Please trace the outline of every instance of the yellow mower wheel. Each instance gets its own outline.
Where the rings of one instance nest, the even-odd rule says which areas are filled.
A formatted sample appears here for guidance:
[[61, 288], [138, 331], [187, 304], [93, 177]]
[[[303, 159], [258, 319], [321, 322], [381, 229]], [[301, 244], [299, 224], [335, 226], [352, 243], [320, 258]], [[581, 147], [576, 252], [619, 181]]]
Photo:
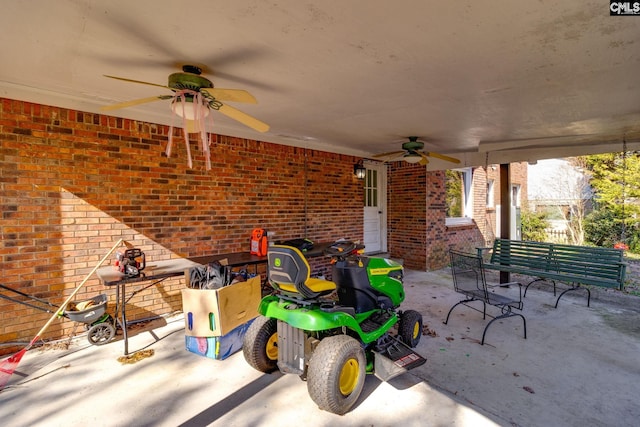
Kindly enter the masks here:
[[314, 351], [309, 362], [307, 377], [307, 384], [309, 395], [319, 408], [333, 413], [341, 415], [349, 411], [356, 402], [362, 391], [366, 376], [366, 362], [364, 349], [359, 341], [347, 335], [337, 335], [323, 338]]

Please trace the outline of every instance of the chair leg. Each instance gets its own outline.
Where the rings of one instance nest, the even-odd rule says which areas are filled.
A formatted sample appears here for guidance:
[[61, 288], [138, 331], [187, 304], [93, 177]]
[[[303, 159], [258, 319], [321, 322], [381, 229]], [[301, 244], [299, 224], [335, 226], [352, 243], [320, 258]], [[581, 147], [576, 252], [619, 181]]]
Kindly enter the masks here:
[[498, 316], [494, 318], [485, 326], [482, 337], [481, 344], [481, 345], [485, 345], [484, 344], [486, 333], [490, 325], [496, 320], [505, 318], [510, 317], [518, 316], [522, 318], [523, 322], [524, 335], [524, 339], [528, 338], [527, 337], [526, 330], [526, 321], [525, 317], [521, 314], [509, 312], [510, 313], [500, 316]]
[[[546, 281], [546, 279], [539, 278], [530, 282], [525, 286], [525, 290], [523, 296], [524, 299], [526, 296], [527, 291], [530, 285], [536, 282], [542, 281]], [[553, 281], [554, 287], [554, 297], [555, 295], [555, 281]]]
[[560, 298], [565, 294], [570, 291], [572, 291], [580, 289], [585, 289], [587, 292], [587, 307], [590, 307], [590, 298], [591, 294], [589, 289], [585, 287], [575, 286], [574, 287], [567, 289], [560, 294], [556, 301], [555, 308], [557, 308], [559, 303]]
[[446, 319], [443, 323], [446, 325], [447, 324], [451, 313], [452, 313], [453, 309], [459, 305], [464, 304], [468, 302], [474, 301], [474, 299], [465, 299], [467, 300], [462, 300], [457, 303], [453, 306], [452, 306], [447, 315]]

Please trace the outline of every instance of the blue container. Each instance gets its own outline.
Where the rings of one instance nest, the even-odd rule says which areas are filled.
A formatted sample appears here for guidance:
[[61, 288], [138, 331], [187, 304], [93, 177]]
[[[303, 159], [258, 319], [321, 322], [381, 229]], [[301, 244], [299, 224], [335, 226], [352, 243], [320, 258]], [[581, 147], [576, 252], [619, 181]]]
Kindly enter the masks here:
[[237, 327], [228, 333], [222, 336], [207, 337], [185, 336], [186, 349], [193, 353], [213, 359], [219, 360], [223, 360], [242, 349], [244, 336], [247, 330], [254, 319]]

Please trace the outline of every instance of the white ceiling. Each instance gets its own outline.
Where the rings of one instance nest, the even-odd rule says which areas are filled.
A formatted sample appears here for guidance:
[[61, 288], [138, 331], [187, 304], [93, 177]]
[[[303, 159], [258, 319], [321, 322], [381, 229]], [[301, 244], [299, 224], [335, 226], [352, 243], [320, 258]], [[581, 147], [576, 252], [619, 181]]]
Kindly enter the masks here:
[[[0, 24], [3, 43], [0, 72], [0, 96], [94, 112], [107, 104], [172, 93], [166, 89], [105, 78], [104, 74], [166, 85], [168, 76], [185, 64], [201, 65], [216, 87], [246, 89], [258, 99], [258, 105], [232, 104], [272, 126], [266, 134], [258, 133], [216, 112], [215, 133], [364, 156], [399, 149], [404, 137], [415, 135], [427, 141], [426, 149], [460, 157], [466, 165], [486, 163], [495, 163], [620, 150], [625, 137], [631, 150], [640, 148], [640, 17], [611, 17], [607, 1], [541, 0], [528, 2], [504, 0], [447, 1], [331, 0], [316, 1], [296, 0], [173, 0], [29, 0], [3, 2]], [[116, 111], [108, 114], [165, 124], [176, 123], [167, 100]], [[429, 167], [440, 167], [436, 160]]]

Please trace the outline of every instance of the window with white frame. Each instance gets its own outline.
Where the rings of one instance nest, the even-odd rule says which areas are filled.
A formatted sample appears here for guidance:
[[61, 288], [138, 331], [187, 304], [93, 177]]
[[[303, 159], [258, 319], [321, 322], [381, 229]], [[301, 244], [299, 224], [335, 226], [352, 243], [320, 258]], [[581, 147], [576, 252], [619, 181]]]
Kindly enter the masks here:
[[378, 207], [378, 171], [374, 169], [366, 169], [366, 172], [364, 186], [364, 207]]
[[447, 170], [445, 180], [446, 202], [446, 225], [450, 226], [470, 224], [473, 214], [473, 206], [471, 186], [472, 176], [472, 168], [465, 168], [463, 169]]
[[511, 190], [511, 202], [512, 206], [516, 207], [520, 207], [520, 199], [521, 187], [518, 183], [517, 185], [512, 185]]
[[489, 208], [493, 208], [494, 206], [494, 197], [495, 199], [494, 190], [495, 180], [491, 179], [487, 181], [486, 196], [486, 207]]

